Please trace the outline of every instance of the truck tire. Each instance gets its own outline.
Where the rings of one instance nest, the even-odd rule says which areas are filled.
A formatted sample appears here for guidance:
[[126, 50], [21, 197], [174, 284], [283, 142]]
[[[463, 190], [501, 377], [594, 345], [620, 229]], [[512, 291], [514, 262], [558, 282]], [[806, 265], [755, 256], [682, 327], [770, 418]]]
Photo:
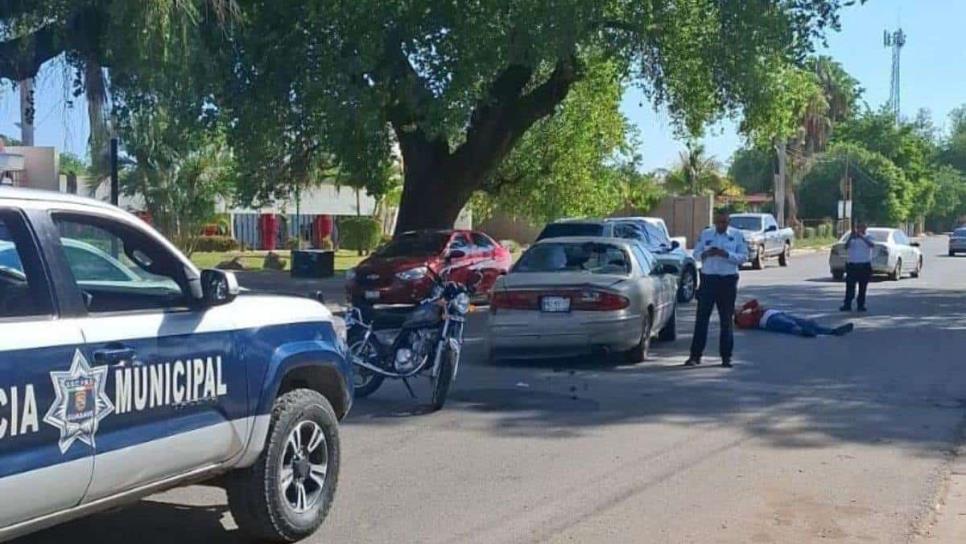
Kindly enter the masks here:
[[676, 307], [675, 307], [670, 317], [665, 325], [658, 334], [658, 341], [663, 342], [672, 342], [676, 340]]
[[764, 251], [764, 247], [762, 246], [757, 249], [755, 257], [752, 261], [752, 268], [755, 270], [760, 270], [764, 268], [764, 262], [765, 258]]
[[254, 465], [230, 475], [226, 484], [229, 507], [241, 532], [255, 540], [266, 542], [294, 542], [308, 537], [318, 529], [329, 512], [337, 486], [340, 462], [340, 447], [337, 416], [326, 398], [314, 390], [296, 389], [276, 399], [271, 415], [271, 421], [263, 451]]
[[790, 257], [790, 252], [791, 248], [789, 243], [786, 242], [783, 247], [783, 250], [779, 257], [779, 265], [782, 267], [787, 267]]

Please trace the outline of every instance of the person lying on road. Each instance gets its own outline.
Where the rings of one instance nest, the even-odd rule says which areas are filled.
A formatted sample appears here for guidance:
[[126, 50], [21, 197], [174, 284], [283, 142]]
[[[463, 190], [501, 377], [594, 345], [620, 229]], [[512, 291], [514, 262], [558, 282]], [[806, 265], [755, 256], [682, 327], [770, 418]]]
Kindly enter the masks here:
[[827, 335], [842, 336], [850, 332], [855, 328], [851, 322], [835, 328], [831, 328], [820, 325], [814, 320], [796, 316], [782, 311], [764, 308], [755, 298], [745, 303], [735, 315], [735, 322], [738, 328], [745, 329], [761, 329], [806, 337], [814, 337], [820, 335]]

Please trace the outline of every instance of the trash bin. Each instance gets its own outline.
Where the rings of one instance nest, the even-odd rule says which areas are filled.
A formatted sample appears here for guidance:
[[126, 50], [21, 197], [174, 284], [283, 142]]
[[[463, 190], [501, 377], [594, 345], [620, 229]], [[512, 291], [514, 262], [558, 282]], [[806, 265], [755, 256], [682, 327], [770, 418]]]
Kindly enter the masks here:
[[328, 278], [334, 276], [334, 260], [335, 252], [330, 250], [293, 250], [291, 254], [292, 259], [291, 268], [291, 277], [304, 278]]

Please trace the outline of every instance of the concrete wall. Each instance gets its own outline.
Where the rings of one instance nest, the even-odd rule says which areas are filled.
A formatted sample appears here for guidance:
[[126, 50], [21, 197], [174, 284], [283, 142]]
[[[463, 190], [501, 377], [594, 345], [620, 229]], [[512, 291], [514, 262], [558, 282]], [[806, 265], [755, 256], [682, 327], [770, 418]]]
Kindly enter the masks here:
[[486, 233], [496, 240], [513, 240], [524, 245], [530, 245], [536, 238], [544, 226], [534, 224], [527, 219], [511, 216], [497, 212], [491, 217], [482, 222], [477, 226], [479, 230]]
[[667, 196], [656, 206], [651, 210], [629, 209], [622, 210], [613, 216], [651, 216], [663, 218], [672, 237], [686, 237], [689, 246], [696, 240], [700, 233], [712, 223], [713, 205], [713, 196]]
[[54, 147], [40, 147], [6, 146], [6, 152], [24, 157], [24, 169], [21, 173], [18, 181], [21, 186], [36, 189], [59, 191], [59, 155]]

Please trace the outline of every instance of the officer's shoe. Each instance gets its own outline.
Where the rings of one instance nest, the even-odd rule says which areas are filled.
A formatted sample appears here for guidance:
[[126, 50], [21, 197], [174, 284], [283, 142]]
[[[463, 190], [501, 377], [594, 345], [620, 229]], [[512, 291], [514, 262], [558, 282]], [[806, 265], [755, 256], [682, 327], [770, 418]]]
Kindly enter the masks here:
[[684, 364], [684, 366], [692, 367], [697, 366], [701, 364], [701, 359], [700, 357], [690, 356]]
[[841, 306], [839, 310], [845, 312], [850, 312], [852, 309], [851, 304], [849, 304]]
[[727, 368], [732, 368], [733, 366], [730, 358], [723, 358], [721, 364], [722, 367]]

